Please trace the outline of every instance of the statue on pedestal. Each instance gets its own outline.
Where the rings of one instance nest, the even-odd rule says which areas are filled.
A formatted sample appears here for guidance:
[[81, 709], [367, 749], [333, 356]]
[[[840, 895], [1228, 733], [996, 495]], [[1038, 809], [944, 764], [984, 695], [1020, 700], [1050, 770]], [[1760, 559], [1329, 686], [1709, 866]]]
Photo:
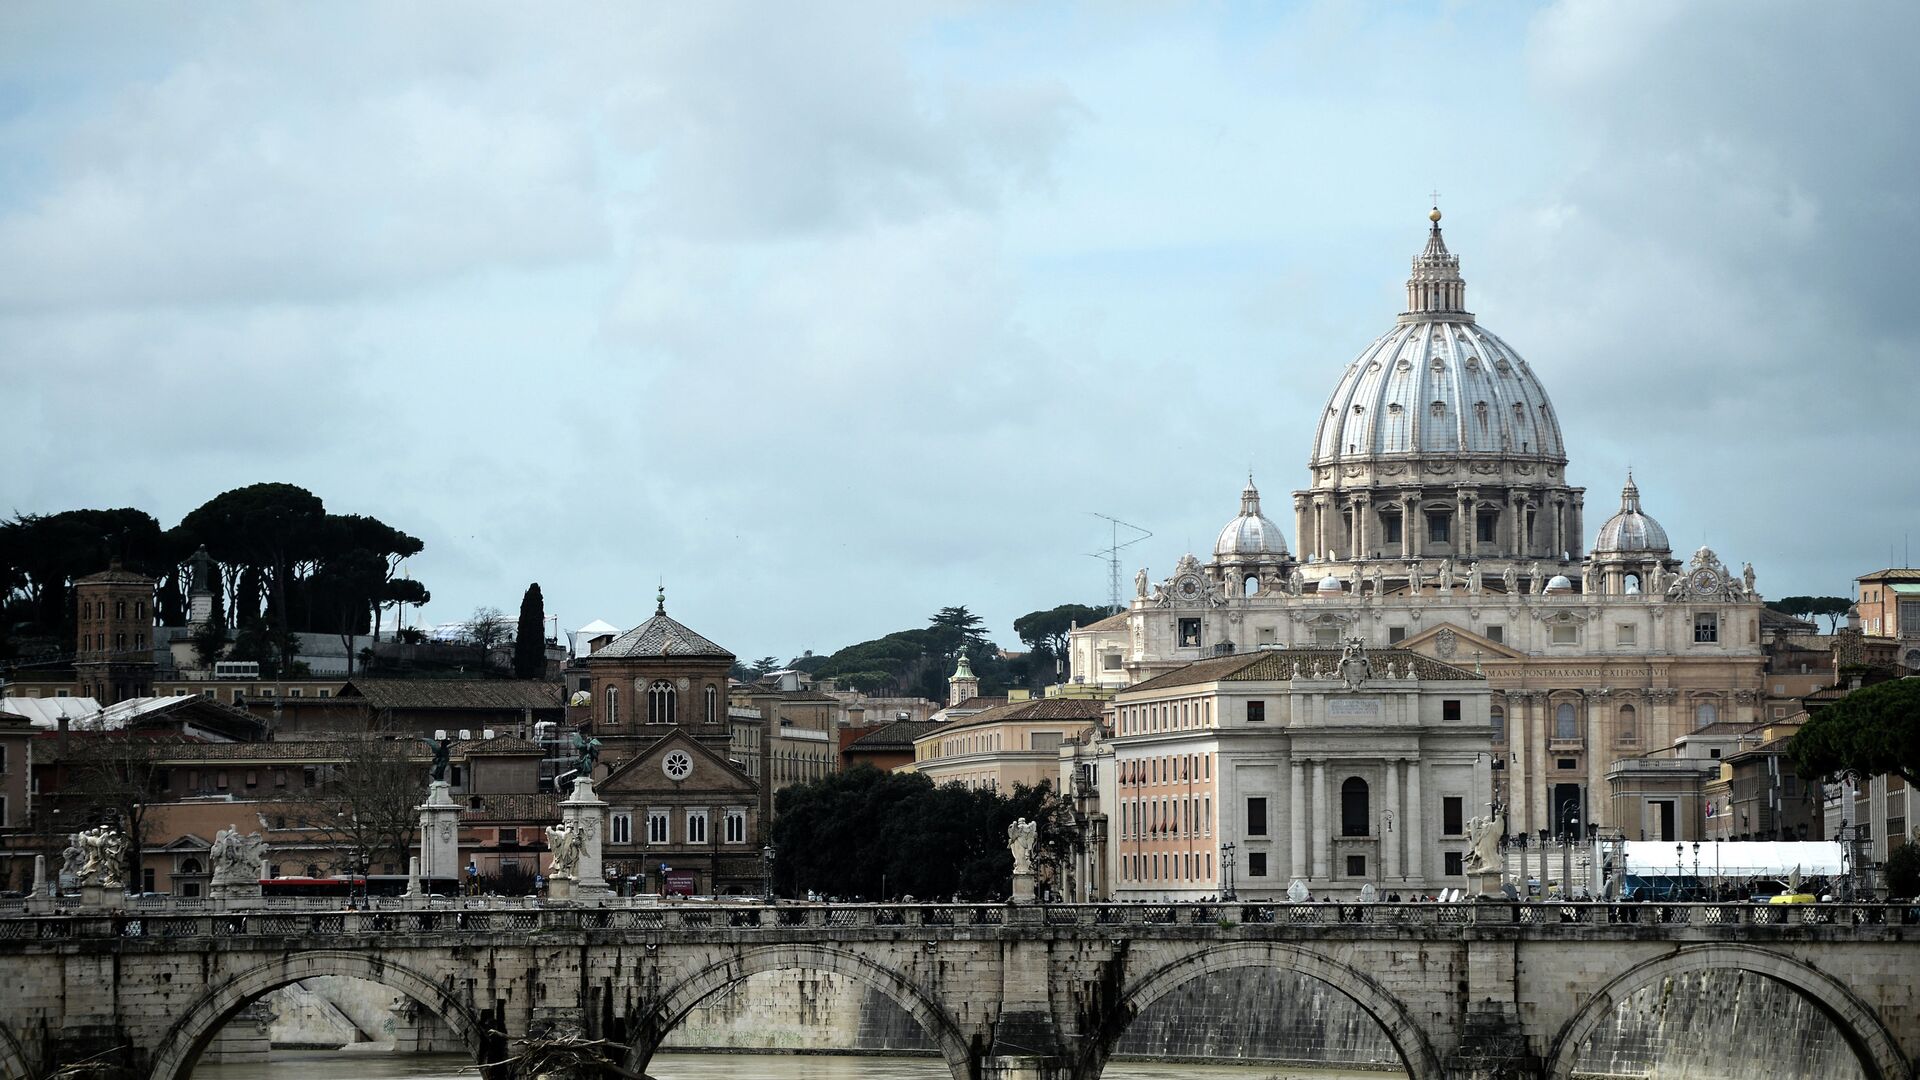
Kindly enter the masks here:
[[1490, 817], [1476, 817], [1469, 820], [1467, 829], [1471, 846], [1463, 862], [1465, 872], [1479, 874], [1498, 873], [1502, 868], [1503, 858], [1499, 849], [1500, 838], [1497, 821]]
[[212, 885], [253, 885], [259, 880], [262, 861], [267, 844], [258, 830], [244, 837], [231, 825], [217, 834], [209, 852], [212, 871]]
[[1015, 875], [1030, 874], [1034, 872], [1032, 856], [1037, 839], [1037, 823], [1021, 817], [1008, 825], [1007, 837], [1014, 864], [1013, 871]]
[[430, 769], [430, 781], [435, 782], [444, 782], [449, 768], [451, 740], [444, 738], [437, 740], [424, 740], [432, 751], [433, 757]]
[[127, 848], [126, 837], [115, 827], [104, 824], [73, 834], [69, 853], [77, 849], [81, 857], [81, 863], [76, 875], [82, 886], [92, 885], [107, 888], [122, 888], [125, 883], [125, 856]]
[[577, 767], [579, 778], [591, 781], [594, 768], [598, 758], [601, 746], [600, 740], [588, 736], [577, 730], [573, 735], [573, 749], [578, 758]]
[[545, 836], [551, 856], [548, 876], [553, 879], [575, 880], [583, 841], [580, 830], [563, 822], [545, 828]]

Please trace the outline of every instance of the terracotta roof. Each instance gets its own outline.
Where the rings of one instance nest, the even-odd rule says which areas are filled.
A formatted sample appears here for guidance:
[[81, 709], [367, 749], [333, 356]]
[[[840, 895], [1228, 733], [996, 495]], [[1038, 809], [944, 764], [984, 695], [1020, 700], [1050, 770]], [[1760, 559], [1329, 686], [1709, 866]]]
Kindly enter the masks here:
[[1128, 612], [1122, 611], [1080, 628], [1084, 631], [1101, 631], [1124, 630], [1128, 625]]
[[1046, 698], [1010, 702], [950, 723], [933, 724], [933, 728], [956, 729], [1007, 722], [1089, 721], [1098, 719], [1103, 716], [1108, 703], [1104, 700], [1088, 698]]
[[846, 750], [910, 750], [915, 740], [936, 730], [945, 729], [953, 725], [935, 721], [909, 721], [892, 722], [876, 728], [849, 743]]
[[1880, 582], [1884, 581], [1911, 582], [1920, 582], [1920, 568], [1890, 568], [1861, 576], [1858, 580]]
[[558, 822], [561, 817], [558, 806], [559, 796], [551, 793], [507, 793], [501, 794], [455, 795], [454, 799], [462, 805], [460, 817], [464, 823], [491, 822], [521, 822], [544, 823]]
[[113, 563], [108, 569], [76, 579], [75, 584], [109, 583], [116, 584], [135, 584], [154, 585], [154, 578], [127, 570], [116, 559]]
[[943, 711], [956, 710], [983, 710], [1005, 705], [1008, 699], [1004, 696], [992, 697], [975, 696], [967, 698], [956, 704], [945, 707]]
[[588, 657], [589, 662], [605, 658], [686, 657], [703, 656], [733, 660], [733, 654], [663, 613], [658, 613], [639, 626], [626, 632]]
[[544, 755], [545, 749], [536, 742], [511, 736], [497, 736], [492, 739], [457, 740], [452, 743], [451, 756], [456, 757], [527, 755]]
[[742, 692], [752, 698], [777, 698], [782, 701], [797, 702], [838, 703], [839, 699], [818, 691], [808, 690], [786, 690], [754, 684], [744, 688]]
[[374, 708], [488, 710], [521, 712], [527, 709], [555, 711], [564, 707], [564, 686], [559, 683], [530, 680], [449, 679], [353, 679], [343, 686], [338, 696], [361, 698]]
[[[1310, 673], [1317, 664], [1324, 669], [1336, 669], [1343, 656], [1342, 650], [1330, 648], [1303, 648], [1299, 649], [1267, 649], [1256, 652], [1200, 660], [1123, 689], [1123, 693], [1215, 682], [1291, 681], [1295, 664]], [[1377, 649], [1366, 652], [1377, 673], [1383, 673], [1388, 664], [1403, 672], [1410, 663], [1417, 678], [1424, 681], [1470, 681], [1484, 678], [1469, 670], [1429, 658], [1404, 649]]]

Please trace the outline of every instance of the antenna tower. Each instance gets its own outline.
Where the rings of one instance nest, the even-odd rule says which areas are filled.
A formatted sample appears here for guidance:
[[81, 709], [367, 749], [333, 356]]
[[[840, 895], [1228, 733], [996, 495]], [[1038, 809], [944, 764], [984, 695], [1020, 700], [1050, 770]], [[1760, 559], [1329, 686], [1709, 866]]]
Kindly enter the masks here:
[[[1111, 546], [1088, 555], [1108, 563], [1109, 590], [1109, 605], [1117, 610], [1122, 608], [1122, 584], [1120, 554], [1123, 550], [1153, 536], [1149, 530], [1103, 513], [1089, 512], [1106, 521], [1111, 525]], [[1118, 532], [1123, 528], [1138, 534], [1122, 542]]]

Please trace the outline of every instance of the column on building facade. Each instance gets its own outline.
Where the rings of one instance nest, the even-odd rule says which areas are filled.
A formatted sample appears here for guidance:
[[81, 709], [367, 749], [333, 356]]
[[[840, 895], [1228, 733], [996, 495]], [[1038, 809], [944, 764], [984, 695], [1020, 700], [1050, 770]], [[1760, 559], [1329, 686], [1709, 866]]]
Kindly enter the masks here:
[[1580, 557], [1584, 546], [1583, 500], [1577, 493], [1569, 492], [1569, 532], [1571, 540], [1569, 547], [1575, 558]]
[[1518, 558], [1525, 556], [1525, 500], [1522, 492], [1512, 491], [1508, 494], [1509, 533], [1510, 553], [1511, 557]]
[[1327, 501], [1325, 496], [1315, 496], [1312, 501], [1313, 546], [1310, 553], [1317, 559], [1324, 559], [1329, 551], [1326, 541], [1326, 511]]
[[1407, 857], [1409, 872], [1424, 882], [1426, 878], [1426, 865], [1422, 824], [1423, 812], [1421, 777], [1422, 759], [1417, 755], [1409, 760], [1407, 771], [1407, 798], [1406, 819]]
[[1326, 766], [1324, 761], [1314, 761], [1313, 766], [1313, 813], [1311, 825], [1313, 858], [1312, 863], [1312, 875], [1314, 880], [1324, 882], [1327, 878], [1328, 851], [1330, 840], [1330, 830], [1328, 826], [1328, 808]]
[[1553, 513], [1554, 544], [1552, 555], [1561, 558], [1570, 552], [1571, 545], [1566, 542], [1567, 531], [1566, 526], [1567, 503], [1563, 493], [1556, 492], [1553, 498], [1554, 515]]
[[1302, 549], [1301, 555], [1302, 559], [1313, 550], [1308, 541], [1312, 534], [1310, 528], [1311, 516], [1310, 512], [1311, 500], [1305, 494], [1296, 494], [1293, 499], [1296, 518], [1295, 538]]
[[1404, 556], [1417, 559], [1424, 552], [1424, 514], [1421, 509], [1421, 493], [1417, 490], [1402, 491], [1401, 496], [1402, 542]]
[[1458, 492], [1457, 503], [1456, 538], [1454, 544], [1455, 551], [1469, 557], [1475, 555], [1477, 536], [1477, 515], [1475, 494], [1472, 490], [1463, 488]]
[[1387, 758], [1384, 763], [1384, 820], [1397, 823], [1399, 831], [1389, 833], [1384, 828], [1381, 832], [1383, 860], [1381, 869], [1383, 880], [1392, 880], [1398, 876], [1400, 860], [1399, 846], [1408, 826], [1399, 808], [1398, 790], [1399, 786], [1400, 758]]
[[1300, 879], [1307, 877], [1307, 855], [1305, 825], [1305, 784], [1303, 762], [1296, 759], [1290, 762], [1289, 861], [1291, 878]]
[[1614, 710], [1612, 698], [1585, 694], [1583, 698], [1586, 715], [1587, 792], [1585, 798], [1584, 819], [1591, 827], [1606, 824], [1609, 817], [1603, 796], [1605, 766], [1612, 740], [1607, 736], [1612, 727], [1609, 721]]
[[1529, 789], [1532, 734], [1525, 693], [1509, 690], [1504, 696], [1509, 750], [1508, 770], [1508, 828], [1510, 833], [1525, 833], [1532, 831], [1531, 804], [1526, 795]]
[[1371, 531], [1369, 518], [1370, 506], [1370, 497], [1363, 492], [1353, 494], [1351, 502], [1353, 515], [1353, 542], [1352, 557], [1356, 559], [1369, 558], [1372, 553], [1369, 543]]

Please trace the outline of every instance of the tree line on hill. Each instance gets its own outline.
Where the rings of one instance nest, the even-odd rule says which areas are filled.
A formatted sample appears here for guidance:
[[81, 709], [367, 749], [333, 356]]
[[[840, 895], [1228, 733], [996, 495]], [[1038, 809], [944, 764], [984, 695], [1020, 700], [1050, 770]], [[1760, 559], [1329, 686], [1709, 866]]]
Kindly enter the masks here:
[[1009, 688], [1037, 688], [1066, 675], [1069, 632], [1074, 625], [1085, 626], [1115, 612], [1115, 608], [1070, 603], [1028, 613], [1015, 620], [1014, 630], [1028, 649], [1024, 656], [1004, 657], [1000, 648], [987, 638], [983, 620], [964, 606], [945, 606], [930, 617], [927, 626], [900, 630], [823, 655], [808, 651], [783, 665], [772, 655], [735, 665], [734, 677], [750, 682], [784, 667], [864, 692], [915, 696], [945, 702], [949, 679], [961, 654], [966, 657], [984, 696], [1004, 695]]
[[424, 584], [401, 575], [402, 561], [423, 551], [423, 541], [370, 515], [329, 513], [319, 496], [292, 484], [262, 483], [223, 492], [185, 515], [178, 525], [164, 529], [152, 515], [138, 508], [78, 509], [49, 514], [17, 514], [0, 527], [0, 659], [44, 655], [57, 659], [74, 653], [77, 616], [72, 587], [78, 579], [107, 568], [112, 560], [156, 580], [155, 614], [162, 625], [185, 626], [196, 551], [207, 551], [215, 613], [198, 645], [203, 653], [257, 660], [268, 675], [291, 665], [297, 632], [349, 635], [377, 633], [385, 614], [400, 604], [425, 604], [431, 597]]

